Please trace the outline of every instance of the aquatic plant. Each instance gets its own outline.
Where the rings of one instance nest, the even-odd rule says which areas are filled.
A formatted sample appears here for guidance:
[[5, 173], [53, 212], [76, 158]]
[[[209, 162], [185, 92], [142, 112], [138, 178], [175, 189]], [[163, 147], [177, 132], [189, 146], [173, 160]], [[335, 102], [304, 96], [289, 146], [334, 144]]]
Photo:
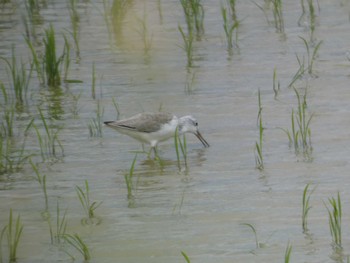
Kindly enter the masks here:
[[64, 56], [64, 81], [67, 82], [68, 80], [68, 74], [70, 66], [70, 61], [71, 63], [70, 56], [70, 44], [65, 34], [63, 34], [65, 44], [64, 47], [64, 52], [63, 50]]
[[185, 252], [181, 251], [182, 256], [183, 256], [187, 263], [190, 263], [190, 259], [189, 258]]
[[285, 253], [285, 258], [284, 262], [287, 263], [291, 262], [290, 261], [290, 258], [292, 250], [292, 245], [288, 242]]
[[9, 254], [8, 258], [9, 262], [17, 262], [17, 251], [19, 243], [23, 230], [23, 226], [21, 222], [20, 215], [18, 215], [16, 221], [14, 221], [13, 216], [12, 209], [10, 209], [8, 224], [2, 229], [0, 237], [0, 262], [2, 262], [2, 241], [5, 237], [7, 241], [8, 254]]
[[329, 218], [329, 225], [330, 231], [332, 238], [334, 247], [340, 249], [342, 248], [342, 208], [340, 194], [338, 191], [337, 198], [336, 200], [334, 197], [332, 197], [328, 199], [330, 207], [326, 206], [328, 212]]
[[194, 29], [196, 30], [197, 37], [200, 38], [200, 37], [204, 32], [204, 24], [203, 26], [204, 18], [204, 9], [201, 3], [201, 0], [180, 0], [181, 5], [182, 5], [185, 16], [185, 18], [187, 25], [188, 33], [193, 33]]
[[117, 119], [119, 119], [120, 113], [119, 105], [114, 97], [112, 99], [113, 104], [117, 114]]
[[306, 98], [306, 93], [301, 97], [298, 91], [294, 88], [293, 88], [297, 97], [298, 103], [298, 108], [296, 113], [293, 108], [291, 115], [291, 132], [288, 130], [284, 130], [288, 136], [290, 144], [294, 146], [295, 151], [298, 152], [301, 148], [305, 154], [310, 154], [312, 150], [311, 141], [311, 134], [310, 123], [313, 115], [307, 117], [306, 111], [307, 107]]
[[144, 48], [144, 54], [147, 55], [148, 55], [150, 50], [151, 50], [152, 44], [153, 35], [152, 34], [150, 35], [148, 31], [147, 17], [145, 11], [142, 19], [138, 18], [137, 19], [139, 23], [140, 27], [140, 28], [138, 31], [139, 35], [140, 34]]
[[[314, 4], [314, 0], [307, 0], [308, 12], [307, 16], [309, 20], [308, 23], [308, 27], [310, 31], [310, 42], [313, 42], [314, 40], [314, 33], [316, 26], [316, 9]], [[300, 26], [302, 25], [302, 21], [306, 15], [307, 12], [306, 9], [305, 5], [304, 0], [301, 0], [300, 3], [301, 3], [302, 13], [299, 19], [298, 20], [298, 25]], [[320, 10], [319, 2], [317, 1], [318, 6], [318, 10]]]
[[133, 207], [134, 205], [134, 198], [133, 193], [134, 187], [133, 178], [135, 165], [137, 157], [137, 155], [136, 153], [132, 163], [128, 173], [125, 173], [124, 176], [125, 181], [127, 188], [127, 198], [129, 202], [129, 207]]
[[313, 49], [312, 54], [308, 43], [305, 39], [305, 38], [299, 36], [299, 37], [303, 42], [306, 48], [308, 61], [307, 68], [308, 73], [311, 75], [313, 74], [313, 65], [318, 53], [318, 51], [323, 41], [319, 41]]
[[34, 66], [36, 73], [37, 71], [37, 76], [39, 80], [40, 83], [44, 85], [45, 81], [44, 65], [42, 60], [35, 49], [33, 44], [30, 39], [26, 37], [25, 40], [31, 52], [33, 61], [32, 60], [32, 65]]
[[183, 46], [179, 46], [186, 52], [187, 58], [187, 67], [191, 67], [193, 63], [193, 36], [192, 31], [188, 31], [186, 35], [180, 25], [179, 24], [178, 28], [180, 32], [184, 42], [184, 44]]
[[90, 194], [88, 182], [89, 181], [85, 180], [85, 192], [81, 187], [77, 186], [76, 187], [76, 191], [80, 202], [85, 212], [87, 217], [91, 220], [94, 218], [95, 218], [95, 210], [103, 203], [101, 202], [95, 202], [97, 201], [91, 202], [90, 198]]
[[92, 81], [91, 90], [92, 98], [95, 99], [96, 99], [96, 77], [95, 62], [93, 62], [92, 67]]
[[76, 3], [77, 0], [69, 0], [68, 4], [69, 6], [70, 19], [71, 23], [72, 31], [70, 32], [73, 38], [75, 44], [76, 52], [77, 57], [79, 57], [80, 52], [79, 41], [79, 26], [80, 18], [79, 14], [77, 10]]
[[42, 111], [39, 107], [38, 109], [39, 115], [44, 128], [44, 133], [40, 132], [38, 127], [34, 124], [32, 125], [36, 132], [39, 143], [41, 154], [43, 161], [44, 161], [48, 158], [58, 158], [59, 156], [63, 156], [64, 152], [64, 149], [62, 144], [58, 137], [58, 134], [60, 130], [60, 127], [56, 128], [47, 124], [46, 120]]
[[228, 5], [230, 8], [230, 13], [233, 21], [238, 22], [236, 10], [236, 0], [227, 0]]
[[302, 202], [302, 226], [304, 234], [308, 230], [307, 225], [308, 214], [311, 208], [310, 203], [309, 205], [311, 195], [315, 189], [315, 187], [313, 190], [309, 191], [309, 188], [310, 184], [307, 184], [304, 189], [303, 193]]
[[[70, 235], [71, 234], [66, 234], [63, 236], [65, 241], [79, 252], [83, 257], [85, 261], [86, 262], [90, 260], [91, 259], [91, 255], [89, 247], [87, 245], [78, 234]], [[66, 253], [72, 257], [72, 259], [76, 259], [73, 256], [66, 251]]]
[[88, 126], [90, 137], [102, 137], [102, 121], [104, 112], [104, 108], [101, 105], [99, 99], [97, 102], [96, 117], [91, 119], [88, 125]]
[[274, 98], [276, 99], [278, 95], [278, 94], [280, 91], [280, 82], [281, 81], [277, 80], [277, 70], [275, 66], [273, 73], [273, 84]]
[[[238, 39], [238, 35], [237, 30], [239, 25], [239, 21], [235, 21], [228, 17], [227, 13], [227, 8], [223, 6], [221, 6], [221, 12], [223, 19], [223, 26], [227, 42], [227, 46], [229, 51], [232, 51], [232, 49], [234, 45], [238, 47], [237, 41]], [[233, 33], [236, 28], [236, 38], [234, 43], [233, 39]]]
[[43, 63], [45, 71], [47, 83], [50, 86], [59, 86], [61, 83], [60, 66], [62, 62], [64, 57], [64, 53], [60, 56], [57, 59], [56, 50], [56, 46], [55, 33], [54, 29], [52, 25], [51, 24], [49, 28], [45, 30], [45, 34], [44, 43], [45, 48], [44, 61]]
[[18, 66], [16, 59], [14, 45], [12, 48], [12, 55], [11, 60], [5, 58], [1, 56], [0, 55], [0, 60], [2, 60], [6, 63], [9, 76], [11, 80], [12, 84], [12, 88], [14, 92], [16, 101], [19, 104], [23, 104], [26, 100], [28, 88], [32, 72], [32, 66], [31, 66], [28, 74], [24, 63], [22, 62]]
[[54, 243], [60, 244], [63, 240], [66, 233], [67, 225], [67, 218], [66, 220], [67, 208], [61, 218], [60, 211], [60, 209], [58, 201], [57, 202], [56, 213], [55, 232], [54, 231], [51, 221], [51, 217], [49, 217], [47, 221], [49, 226], [50, 236], [51, 240], [51, 244], [56, 244]]
[[182, 141], [181, 139], [178, 132], [178, 126], [175, 131], [174, 140], [175, 147], [177, 159], [178, 166], [179, 170], [181, 170], [180, 153], [180, 149], [185, 163], [185, 167], [187, 167], [187, 147], [186, 138], [184, 134]]
[[240, 224], [248, 227], [253, 231], [253, 233], [255, 238], [256, 248], [259, 248], [260, 246], [259, 242], [258, 241], [257, 232], [255, 228], [252, 224], [246, 223], [244, 223]]
[[194, 71], [189, 70], [187, 73], [186, 77], [185, 88], [185, 93], [188, 94], [192, 94], [194, 90], [195, 83], [196, 77], [196, 72]]
[[277, 31], [277, 32], [282, 33], [284, 32], [284, 21], [282, 7], [282, 0], [272, 0], [273, 8], [272, 8], [274, 19], [274, 24]]
[[263, 153], [263, 133], [264, 129], [262, 123], [262, 109], [261, 100], [260, 89], [258, 92], [258, 105], [259, 109], [257, 118], [257, 122], [259, 130], [259, 142], [256, 142], [255, 147], [256, 152], [255, 154], [255, 158], [256, 168], [260, 170], [263, 170], [264, 168]]
[[41, 175], [40, 173], [37, 165], [33, 163], [31, 159], [29, 161], [37, 177], [37, 179], [40, 185], [44, 195], [45, 203], [45, 210], [47, 213], [48, 209], [48, 198], [46, 184], [46, 175]]

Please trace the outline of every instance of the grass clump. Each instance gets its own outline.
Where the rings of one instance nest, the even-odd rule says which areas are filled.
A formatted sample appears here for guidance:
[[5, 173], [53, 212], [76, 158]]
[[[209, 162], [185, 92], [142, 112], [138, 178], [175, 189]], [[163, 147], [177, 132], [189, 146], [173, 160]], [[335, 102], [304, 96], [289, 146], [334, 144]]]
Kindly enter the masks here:
[[58, 201], [57, 203], [56, 212], [56, 216], [55, 229], [53, 228], [51, 220], [51, 217], [49, 217], [47, 221], [49, 225], [50, 236], [51, 240], [51, 244], [58, 244], [62, 243], [63, 240], [66, 233], [67, 225], [67, 218], [66, 220], [67, 208], [65, 211], [63, 215], [61, 216], [60, 212], [61, 213]]
[[53, 87], [58, 86], [61, 84], [60, 66], [62, 62], [64, 57], [64, 52], [61, 56], [57, 57], [56, 52], [56, 46], [55, 33], [54, 29], [52, 25], [49, 25], [51, 26], [47, 29], [45, 30], [44, 47], [45, 45], [44, 66], [46, 75], [47, 83], [48, 85]]
[[329, 220], [329, 224], [330, 232], [331, 234], [334, 247], [338, 249], [342, 249], [342, 209], [341, 200], [339, 192], [338, 191], [337, 198], [332, 197], [328, 199], [330, 207], [326, 206], [327, 210], [328, 210]]
[[180, 0], [184, 12], [187, 25], [188, 32], [192, 34], [195, 29], [196, 33], [196, 34], [199, 39], [204, 32], [204, 9], [201, 3], [201, 0]]
[[96, 117], [92, 118], [89, 123], [88, 125], [89, 133], [90, 137], [102, 137], [102, 126], [103, 120], [102, 122], [104, 112], [104, 108], [101, 105], [99, 99], [97, 102]]
[[18, 215], [16, 220], [14, 221], [12, 210], [11, 208], [10, 210], [8, 224], [2, 229], [0, 239], [0, 262], [2, 262], [2, 240], [5, 238], [7, 242], [8, 254], [8, 258], [9, 262], [17, 262], [17, 252], [19, 243], [23, 230], [23, 226], [21, 222], [20, 215]]
[[64, 150], [60, 140], [59, 141], [58, 134], [61, 128], [55, 128], [51, 126], [49, 126], [47, 122], [41, 109], [39, 107], [38, 109], [40, 118], [44, 128], [44, 133], [40, 132], [38, 127], [34, 124], [33, 125], [34, 128], [36, 132], [39, 143], [41, 154], [43, 161], [47, 159], [52, 158], [56, 159], [63, 155], [64, 154]]
[[[65, 234], [63, 237], [65, 241], [79, 252], [83, 257], [85, 262], [89, 261], [91, 259], [91, 255], [89, 247], [87, 245], [78, 234], [71, 235], [69, 234]], [[69, 255], [70, 255], [73, 260], [75, 260], [75, 257], [70, 254], [67, 252], [65, 252]]]
[[[86, 214], [86, 215], [90, 221], [90, 222], [96, 218], [95, 215], [95, 210], [100, 206], [102, 202], [95, 202], [97, 201], [91, 202], [90, 197], [90, 192], [88, 182], [89, 181], [85, 180], [85, 192], [81, 187], [77, 186], [76, 187], [76, 191], [80, 202]], [[83, 223], [87, 223], [87, 220], [83, 219], [82, 221]]]
[[282, 33], [284, 33], [284, 21], [282, 7], [282, 0], [272, 0], [272, 4], [273, 6], [272, 10], [274, 19], [274, 24], [277, 32]]
[[15, 51], [14, 47], [12, 47], [12, 55], [11, 59], [7, 59], [3, 57], [0, 57], [0, 59], [4, 61], [7, 66], [7, 70], [12, 83], [12, 88], [14, 92], [15, 96], [16, 102], [21, 105], [25, 103], [27, 97], [27, 93], [33, 67], [31, 66], [29, 71], [28, 73], [25, 65], [22, 61], [19, 66], [16, 60]]
[[311, 208], [310, 203], [310, 199], [311, 195], [315, 189], [314, 189], [310, 191], [309, 188], [310, 184], [307, 184], [304, 189], [303, 191], [302, 204], [302, 228], [304, 233], [306, 233], [308, 231], [307, 222], [308, 224], [307, 218], [308, 220], [308, 214]]
[[[234, 20], [230, 17], [228, 15], [227, 7], [221, 6], [221, 12], [223, 20], [223, 26], [227, 42], [227, 46], [229, 51], [232, 51], [232, 49], [234, 46], [238, 47], [237, 41], [238, 39], [238, 32], [237, 30], [239, 25], [239, 21], [238, 20]], [[236, 35], [235, 40], [234, 42], [233, 35], [234, 31], [236, 28]]]
[[187, 34], [185, 34], [181, 26], [179, 24], [178, 28], [181, 34], [184, 44], [183, 46], [179, 46], [186, 52], [187, 60], [187, 67], [192, 67], [193, 63], [193, 43], [194, 39], [192, 31], [188, 31]]
[[286, 133], [289, 139], [290, 144], [294, 146], [295, 151], [298, 152], [301, 150], [307, 155], [312, 152], [311, 139], [311, 134], [310, 123], [313, 115], [308, 117], [306, 112], [307, 106], [306, 97], [306, 93], [301, 97], [298, 91], [294, 88], [295, 93], [297, 97], [298, 103], [298, 107], [296, 112], [292, 109], [291, 120], [291, 133], [289, 130], [285, 130]]
[[44, 195], [45, 203], [45, 211], [48, 212], [48, 198], [46, 184], [46, 175], [42, 175], [40, 174], [38, 166], [33, 163], [31, 159], [30, 161], [29, 161], [37, 177], [37, 179], [42, 189]]

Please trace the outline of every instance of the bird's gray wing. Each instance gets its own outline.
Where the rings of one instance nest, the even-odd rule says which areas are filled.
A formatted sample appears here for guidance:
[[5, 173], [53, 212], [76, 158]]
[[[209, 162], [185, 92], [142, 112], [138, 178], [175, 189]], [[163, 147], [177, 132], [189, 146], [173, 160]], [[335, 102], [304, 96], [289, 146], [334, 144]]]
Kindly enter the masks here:
[[144, 112], [123, 120], [107, 123], [105, 124], [115, 127], [123, 128], [148, 133], [158, 131], [161, 127], [164, 124], [171, 121], [173, 117], [173, 115], [169, 113], [160, 112], [158, 113], [154, 113]]

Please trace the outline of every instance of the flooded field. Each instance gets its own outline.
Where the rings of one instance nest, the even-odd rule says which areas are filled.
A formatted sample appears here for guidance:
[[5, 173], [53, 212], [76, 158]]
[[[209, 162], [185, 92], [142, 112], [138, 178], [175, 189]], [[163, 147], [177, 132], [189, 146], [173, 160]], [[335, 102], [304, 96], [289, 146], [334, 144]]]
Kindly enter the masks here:
[[[56, 1], [52, 0], [0, 0], [0, 221], [1, 241], [0, 262], [68, 262], [72, 261], [105, 262], [202, 262], [332, 262], [349, 262], [350, 248], [350, 131], [350, 33], [350, 4], [349, 0], [289, 1], [267, 0], [245, 1], [224, 1], [156, 0], [152, 1], [112, 0], [97, 1], [81, 0]], [[125, 118], [144, 111], [165, 111], [181, 116], [191, 114], [198, 120], [201, 133], [211, 146], [207, 149], [192, 135], [186, 135], [186, 150], [177, 155], [174, 143], [171, 139], [158, 146], [159, 159], [148, 158], [149, 147], [104, 126], [102, 122]]]

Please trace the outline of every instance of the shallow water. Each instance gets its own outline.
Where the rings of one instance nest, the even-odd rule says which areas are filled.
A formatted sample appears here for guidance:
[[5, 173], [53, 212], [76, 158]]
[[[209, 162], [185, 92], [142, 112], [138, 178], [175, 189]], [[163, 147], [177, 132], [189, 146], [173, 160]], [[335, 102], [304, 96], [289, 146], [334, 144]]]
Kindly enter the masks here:
[[[290, 148], [287, 136], [280, 128], [289, 129], [292, 109], [297, 107], [297, 99], [293, 90], [287, 87], [299, 67], [296, 55], [307, 60], [305, 47], [299, 36], [309, 40], [308, 18], [303, 19], [298, 27], [301, 10], [300, 1], [290, 1], [283, 6], [285, 34], [277, 33], [273, 25], [267, 23], [264, 14], [252, 1], [237, 1], [237, 14], [241, 22], [238, 33], [238, 45], [231, 55], [227, 50], [219, 2], [203, 1], [205, 13], [203, 36], [194, 42], [194, 67], [186, 68], [186, 54], [181, 48], [183, 41], [177, 27], [186, 27], [183, 12], [179, 1], [128, 1], [122, 18], [115, 17], [116, 24], [108, 29], [105, 22], [103, 2], [78, 1], [77, 8], [80, 17], [79, 28], [80, 55], [76, 56], [72, 37], [71, 63], [68, 78], [80, 80], [84, 83], [65, 83], [58, 89], [50, 89], [40, 85], [34, 72], [29, 86], [27, 106], [23, 113], [16, 114], [15, 128], [16, 140], [23, 140], [23, 131], [33, 116], [41, 132], [43, 128], [39, 118], [37, 106], [43, 109], [49, 123], [61, 126], [59, 137], [64, 149], [64, 155], [53, 161], [42, 161], [35, 131], [30, 129], [26, 141], [26, 151], [33, 154], [32, 159], [39, 166], [41, 174], [46, 174], [50, 214], [55, 221], [57, 201], [62, 212], [67, 208], [68, 233], [78, 233], [90, 248], [93, 262], [186, 262], [180, 252], [185, 252], [193, 262], [282, 262], [288, 241], [292, 246], [291, 260], [295, 262], [345, 262], [349, 252], [350, 186], [349, 171], [349, 81], [350, 63], [347, 57], [350, 41], [349, 2], [320, 0], [316, 18], [315, 42], [323, 41], [314, 64], [314, 76], [306, 75], [294, 85], [301, 92], [307, 87], [307, 113], [313, 117], [310, 125], [313, 151], [307, 159]], [[204, 148], [194, 136], [187, 135], [188, 167], [179, 171], [173, 141], [164, 142], [159, 148], [162, 163], [148, 160], [146, 154], [138, 154], [135, 166], [133, 198], [128, 199], [124, 175], [129, 172], [136, 151], [143, 149], [139, 143], [110, 129], [103, 128], [103, 136], [99, 138], [89, 137], [88, 123], [96, 116], [97, 100], [104, 109], [103, 120], [115, 120], [116, 113], [112, 98], [118, 103], [121, 117], [127, 117], [142, 111], [169, 111], [181, 116], [190, 113], [198, 119], [201, 133], [212, 147]], [[50, 244], [49, 227], [42, 214], [44, 207], [44, 197], [31, 166], [27, 162], [21, 171], [0, 175], [0, 228], [6, 225], [10, 208], [21, 217], [24, 228], [18, 251], [18, 262], [57, 262], [71, 260], [62, 247]], [[23, 3], [18, 6], [7, 4], [0, 8], [0, 56], [11, 58], [11, 46], [15, 45], [17, 59], [26, 61], [32, 57], [23, 38], [25, 30], [20, 17], [26, 10]], [[71, 30], [68, 3], [47, 0], [47, 6], [40, 9], [41, 22], [35, 25], [39, 49], [46, 29], [50, 23], [55, 27], [58, 52], [62, 52], [64, 41], [61, 34]], [[328, 222], [327, 199], [335, 196], [339, 190], [343, 207], [343, 254], [333, 252]], [[96, 225], [83, 225], [80, 220], [85, 217], [74, 186], [83, 187], [85, 179], [89, 182], [91, 200], [103, 202], [95, 211], [101, 222]], [[263, 150], [265, 169], [261, 171], [255, 168], [254, 146], [259, 137], [257, 118], [259, 88], [261, 95], [264, 131]], [[309, 233], [303, 233], [301, 224], [302, 192], [308, 182], [315, 190], [310, 198]], [[141, 27], [140, 19], [145, 19], [151, 48], [146, 55], [140, 33]], [[274, 67], [282, 87], [275, 100], [272, 86]], [[5, 62], [0, 62], [0, 79], [8, 89], [10, 85], [6, 71]], [[96, 70], [96, 100], [91, 95], [93, 62]], [[256, 249], [255, 238], [251, 229], [246, 224], [251, 224], [256, 230], [260, 247]], [[72, 248], [66, 247], [78, 259], [82, 258]], [[269, 21], [273, 19], [271, 10], [267, 10]], [[119, 1], [110, 2], [107, 7], [111, 8]], [[186, 87], [194, 78], [193, 86]]]

